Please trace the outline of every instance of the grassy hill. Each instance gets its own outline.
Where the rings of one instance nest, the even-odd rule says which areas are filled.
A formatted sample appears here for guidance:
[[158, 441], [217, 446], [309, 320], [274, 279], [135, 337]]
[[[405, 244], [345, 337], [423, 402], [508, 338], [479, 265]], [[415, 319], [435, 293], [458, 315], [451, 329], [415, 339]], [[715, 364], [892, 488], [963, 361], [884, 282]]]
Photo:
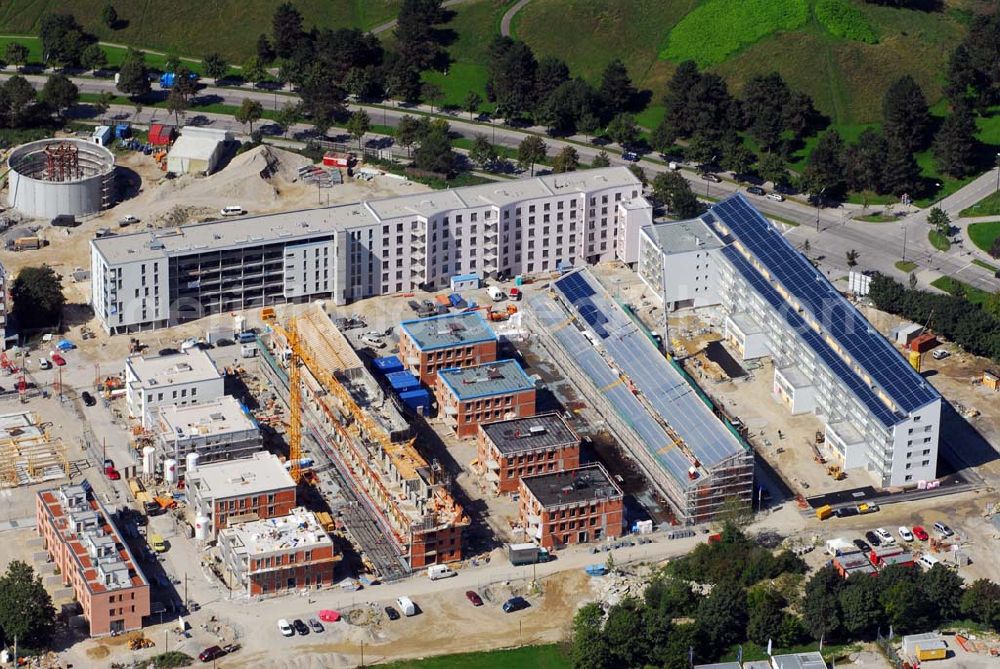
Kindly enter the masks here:
[[[37, 34], [41, 17], [52, 12], [72, 12], [83, 26], [104, 41], [128, 44], [190, 56], [199, 57], [210, 51], [218, 51], [233, 62], [239, 62], [254, 53], [257, 36], [263, 32], [269, 33], [274, 9], [278, 3], [272, 0], [173, 0], [169, 3], [150, 0], [113, 0], [114, 5], [125, 27], [112, 31], [100, 23], [101, 12], [108, 0], [75, 0], [71, 3], [57, 0], [10, 0], [0, 4], [0, 34]], [[395, 17], [402, 0], [294, 0], [302, 14], [306, 26], [371, 28]]]

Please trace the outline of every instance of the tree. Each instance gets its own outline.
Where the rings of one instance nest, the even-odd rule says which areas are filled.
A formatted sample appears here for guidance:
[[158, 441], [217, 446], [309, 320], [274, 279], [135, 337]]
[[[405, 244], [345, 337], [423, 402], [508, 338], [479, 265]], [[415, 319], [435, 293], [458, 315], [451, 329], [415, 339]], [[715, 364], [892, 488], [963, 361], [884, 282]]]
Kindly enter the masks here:
[[2, 98], [6, 103], [6, 117], [9, 124], [15, 127], [22, 127], [32, 122], [35, 118], [37, 98], [37, 93], [33, 86], [21, 75], [14, 75], [2, 84]]
[[747, 596], [743, 588], [731, 582], [716, 583], [710, 594], [699, 603], [695, 617], [699, 633], [707, 648], [720, 650], [743, 640], [746, 634], [748, 614], [747, 609]]
[[840, 593], [839, 601], [844, 629], [854, 638], [872, 638], [880, 626], [885, 625], [885, 616], [879, 600], [879, 582], [865, 574], [859, 574], [848, 579], [846, 586]]
[[421, 84], [420, 73], [413, 67], [400, 60], [389, 72], [386, 79], [387, 86], [395, 99], [411, 104], [419, 102], [421, 90]]
[[788, 184], [789, 178], [788, 171], [783, 158], [778, 153], [765, 153], [758, 158], [756, 170], [758, 175], [766, 181], [772, 182], [777, 189]]
[[592, 137], [600, 127], [600, 120], [596, 113], [590, 111], [586, 111], [577, 119], [576, 126], [578, 130], [590, 137]]
[[263, 33], [259, 35], [256, 45], [256, 54], [263, 64], [271, 64], [275, 59], [276, 55], [273, 47], [267, 35]]
[[229, 69], [229, 64], [219, 52], [211, 52], [203, 57], [202, 61], [204, 74], [217, 82], [226, 77]]
[[845, 161], [846, 179], [849, 187], [854, 190], [861, 191], [884, 192], [885, 183], [886, 179], [884, 173], [888, 155], [888, 144], [883, 134], [876, 130], [870, 128], [863, 131], [856, 142], [845, 150]]
[[604, 103], [608, 116], [614, 116], [629, 109], [636, 92], [625, 66], [620, 59], [613, 59], [606, 67], [603, 72], [599, 92], [600, 96]]
[[653, 193], [656, 199], [667, 208], [668, 213], [679, 218], [691, 218], [698, 215], [702, 208], [691, 189], [689, 182], [677, 172], [668, 171], [657, 174], [652, 183]]
[[920, 587], [925, 593], [928, 600], [934, 604], [932, 610], [936, 615], [936, 620], [931, 621], [933, 625], [943, 622], [957, 620], [961, 612], [963, 580], [958, 574], [939, 563], [934, 565], [931, 569], [921, 575], [920, 580]]
[[570, 71], [565, 62], [555, 57], [549, 56], [541, 59], [538, 63], [537, 67], [534, 94], [534, 99], [540, 102], [547, 100], [554, 91], [562, 85], [570, 80]]
[[332, 70], [317, 62], [310, 69], [301, 87], [300, 93], [303, 103], [303, 110], [312, 116], [314, 123], [318, 123], [329, 127], [335, 116], [343, 112], [346, 93], [334, 76]]
[[242, 66], [242, 78], [256, 86], [267, 78], [267, 72], [265, 67], [258, 56], [254, 55], [247, 59]]
[[290, 103], [286, 103], [278, 112], [275, 119], [275, 123], [281, 128], [284, 137], [290, 128], [301, 120], [301, 111], [299, 105]]
[[107, 65], [107, 57], [103, 48], [98, 43], [94, 43], [87, 46], [83, 51], [81, 55], [81, 65], [91, 71], [96, 71], [101, 69]]
[[441, 105], [444, 95], [444, 89], [438, 84], [431, 82], [424, 82], [421, 87], [421, 98], [425, 101], [431, 103], [432, 109], [436, 111]]
[[614, 117], [608, 125], [606, 131], [609, 138], [623, 148], [627, 148], [633, 145], [638, 139], [639, 135], [639, 131], [634, 118], [631, 114], [621, 113]]
[[49, 64], [60, 66], [70, 66], [79, 64], [82, 51], [94, 38], [85, 32], [72, 14], [46, 14], [41, 20], [39, 34], [42, 45], [43, 61]]
[[474, 139], [472, 147], [469, 152], [469, 159], [484, 169], [490, 169], [498, 157], [496, 148], [489, 141], [485, 135], [477, 134]]
[[621, 667], [638, 667], [643, 665], [647, 654], [647, 645], [649, 641], [644, 634], [641, 601], [634, 598], [626, 598], [609, 609], [603, 631], [610, 657], [610, 666]]
[[59, 275], [49, 266], [40, 267], [25, 267], [18, 274], [11, 285], [11, 295], [14, 305], [12, 310], [22, 327], [28, 330], [46, 326], [58, 325], [65, 300]]
[[910, 272], [908, 278], [908, 284], [911, 291], [916, 289], [918, 281], [916, 274], [914, 272]]
[[92, 104], [98, 115], [98, 117], [103, 117], [109, 109], [114, 98], [113, 94], [109, 91], [102, 91]]
[[849, 268], [853, 268], [858, 264], [858, 260], [860, 256], [859, 252], [855, 249], [851, 249], [846, 252], [846, 261]]
[[420, 144], [414, 153], [414, 163], [418, 168], [441, 174], [449, 175], [453, 173], [456, 160], [456, 155], [452, 148], [448, 124], [439, 120], [431, 123], [429, 129], [420, 139]]
[[791, 93], [787, 85], [776, 71], [766, 75], [758, 75], [751, 78], [744, 88], [742, 103], [743, 117], [749, 133], [761, 146], [765, 151], [769, 151], [778, 143], [785, 128], [785, 109], [789, 104]]
[[48, 77], [41, 91], [40, 99], [45, 103], [62, 118], [65, 112], [79, 100], [79, 89], [64, 73], [57, 73]]
[[607, 643], [602, 632], [602, 627], [604, 612], [598, 603], [589, 603], [581, 607], [574, 616], [572, 628], [572, 649], [571, 653], [572, 665], [575, 669], [604, 669], [610, 665], [610, 654]]
[[667, 85], [667, 89], [664, 98], [666, 121], [677, 130], [679, 136], [688, 137], [695, 131], [691, 111], [688, 106], [688, 97], [691, 91], [702, 79], [694, 60], [688, 60], [679, 64]]
[[985, 579], [978, 579], [968, 586], [962, 594], [960, 606], [962, 614], [976, 621], [995, 629], [1000, 628], [1000, 585]]
[[722, 159], [721, 163], [723, 167], [731, 171], [737, 176], [744, 175], [757, 160], [756, 154], [743, 144], [741, 137], [733, 135], [726, 142], [722, 150]]
[[176, 72], [181, 62], [180, 57], [175, 53], [167, 53], [164, 59], [164, 70], [167, 72]]
[[4, 59], [9, 63], [14, 65], [19, 69], [27, 64], [27, 60], [29, 56], [29, 50], [27, 46], [18, 42], [9, 42], [5, 50], [5, 55]]
[[380, 69], [373, 66], [355, 67], [350, 70], [345, 80], [345, 87], [350, 94], [354, 95], [357, 100], [369, 100], [380, 99], [385, 93], [385, 82], [382, 77]]
[[133, 98], [137, 98], [147, 93], [151, 90], [148, 71], [146, 66], [144, 53], [133, 49], [129, 49], [119, 69], [116, 86], [119, 91]]
[[474, 117], [483, 101], [481, 96], [476, 91], [470, 90], [466, 95], [463, 102], [464, 109], [469, 113], [470, 119]]
[[780, 633], [784, 618], [783, 610], [786, 603], [781, 595], [777, 590], [770, 588], [752, 590], [748, 595], [747, 607], [748, 613], [747, 632], [746, 637], [761, 647], [766, 647], [769, 641], [776, 639]]
[[277, 7], [272, 18], [272, 33], [274, 50], [278, 58], [287, 58], [292, 57], [303, 35], [303, 20], [300, 13], [291, 2], [285, 2]]
[[186, 65], [180, 65], [174, 72], [175, 76], [171, 91], [176, 90], [183, 98], [188, 103], [196, 93], [198, 89], [196, 77]]
[[[184, 117], [190, 106], [186, 97], [177, 87], [173, 87], [169, 92], [166, 101], [166, 108], [169, 113], [173, 114], [177, 125], [180, 125], [180, 117]], [[239, 121], [242, 108], [236, 111], [235, 117]], [[248, 98], [243, 102], [251, 102]]]
[[109, 3], [103, 7], [101, 17], [102, 22], [108, 29], [115, 30], [119, 22], [119, 18], [115, 7]]
[[427, 69], [437, 60], [441, 52], [438, 39], [433, 26], [442, 19], [441, 0], [403, 0], [397, 18], [397, 23], [394, 33], [399, 54], [419, 70]]
[[916, 193], [921, 186], [920, 168], [916, 161], [912, 152], [908, 150], [897, 141], [889, 141], [884, 170], [884, 188], [898, 197], [906, 193]]
[[951, 219], [946, 212], [939, 207], [933, 207], [928, 214], [927, 221], [931, 226], [938, 230], [942, 229], [943, 227], [950, 230]]
[[965, 104], [958, 104], [944, 120], [933, 141], [933, 151], [938, 168], [943, 172], [957, 178], [965, 177], [975, 171], [975, 160], [978, 144], [975, 135], [978, 129], [970, 108]]
[[599, 168], [606, 167], [610, 166], [610, 160], [607, 152], [602, 150], [597, 155], [592, 162], [592, 168]]
[[370, 118], [367, 112], [363, 109], [359, 109], [351, 114], [346, 125], [346, 129], [351, 136], [359, 142], [359, 150], [362, 146], [362, 140], [365, 134], [369, 131], [371, 124]]
[[717, 140], [702, 133], [696, 133], [691, 138], [685, 152], [685, 156], [693, 161], [704, 164], [715, 164], [721, 153], [721, 149]]
[[134, 111], [133, 120], [138, 120], [140, 114], [143, 109], [143, 105], [138, 101], [134, 101], [133, 105]]
[[239, 108], [234, 115], [235, 120], [245, 125], [249, 125], [249, 132], [253, 134], [253, 124], [261, 118], [263, 113], [262, 105], [259, 101], [248, 98], [244, 98]]
[[797, 92], [791, 92], [783, 111], [785, 128], [792, 131], [798, 139], [812, 133], [819, 123], [821, 116], [815, 107], [812, 99], [808, 94]]
[[15, 637], [20, 645], [38, 649], [46, 647], [52, 638], [55, 628], [55, 610], [51, 598], [31, 566], [16, 559], [8, 567], [6, 572], [0, 579], [0, 626], [6, 639], [11, 642]]
[[653, 149], [661, 154], [667, 153], [673, 146], [677, 138], [676, 130], [666, 119], [662, 119], [657, 125], [650, 134], [650, 144]]
[[844, 586], [844, 581], [832, 566], [828, 565], [818, 570], [806, 584], [801, 607], [806, 627], [815, 639], [834, 637], [841, 629], [841, 613], [838, 599], [840, 591]]
[[894, 144], [906, 151], [912, 153], [924, 148], [930, 123], [930, 115], [928, 105], [921, 88], [911, 76], [907, 75], [892, 83], [886, 91], [883, 100], [884, 132], [890, 144]]
[[508, 37], [497, 37], [488, 48], [488, 71], [487, 90], [488, 98], [497, 104], [498, 111], [507, 119], [515, 118], [531, 109], [535, 102], [536, 75], [538, 64], [529, 46]]
[[560, 173], [576, 171], [579, 165], [579, 155], [575, 148], [571, 146], [564, 146], [553, 160], [553, 172]]
[[896, 630], [902, 632], [921, 630], [925, 629], [931, 604], [927, 599], [925, 594], [913, 578], [907, 578], [891, 584], [882, 583], [880, 600], [888, 622]]
[[396, 141], [407, 149], [409, 155], [411, 146], [418, 140], [418, 132], [420, 125], [418, 120], [410, 115], [405, 115], [400, 118], [396, 128]]
[[648, 184], [648, 179], [643, 168], [639, 165], [635, 163], [630, 163], [627, 167], [630, 172], [636, 177], [644, 187]]
[[821, 136], [817, 145], [807, 159], [807, 165], [803, 175], [803, 180], [811, 194], [816, 195], [825, 190], [825, 197], [838, 197], [845, 185], [844, 172], [844, 144], [837, 130], [829, 130]]
[[535, 164], [544, 160], [547, 154], [547, 146], [543, 140], [535, 135], [527, 135], [520, 143], [518, 149], [518, 164], [523, 169], [528, 166], [532, 177]]

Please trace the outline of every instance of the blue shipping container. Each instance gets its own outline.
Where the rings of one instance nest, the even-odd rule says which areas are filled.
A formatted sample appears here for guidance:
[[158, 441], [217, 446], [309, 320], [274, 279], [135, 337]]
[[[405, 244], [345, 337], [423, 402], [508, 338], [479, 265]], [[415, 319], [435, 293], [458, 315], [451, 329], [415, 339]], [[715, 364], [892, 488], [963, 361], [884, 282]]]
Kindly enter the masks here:
[[458, 293], [453, 293], [448, 296], [450, 302], [453, 307], [459, 305], [463, 300], [462, 296]]
[[377, 371], [383, 374], [388, 374], [403, 371], [404, 369], [403, 365], [398, 357], [394, 355], [375, 359], [373, 364]]
[[410, 371], [401, 371], [388, 374], [386, 377], [395, 392], [402, 392], [420, 387], [420, 381]]
[[407, 391], [399, 394], [400, 400], [410, 409], [416, 412], [426, 411], [431, 406], [431, 396], [427, 389], [422, 388], [414, 390]]

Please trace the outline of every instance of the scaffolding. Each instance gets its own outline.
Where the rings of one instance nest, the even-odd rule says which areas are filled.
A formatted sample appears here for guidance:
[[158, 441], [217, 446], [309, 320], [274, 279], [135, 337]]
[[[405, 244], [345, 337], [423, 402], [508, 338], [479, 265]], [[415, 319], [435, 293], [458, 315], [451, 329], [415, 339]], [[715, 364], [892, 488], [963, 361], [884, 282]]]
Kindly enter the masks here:
[[83, 175], [79, 162], [79, 148], [69, 143], [60, 143], [45, 147], [45, 166], [44, 179], [48, 181], [61, 182], [81, 179]]
[[[37, 427], [37, 421], [34, 415], [25, 413], [0, 417], [4, 424], [0, 429], [0, 488], [10, 488], [70, 477], [69, 464], [65, 446], [59, 438], [53, 438], [48, 430]], [[18, 424], [11, 424], [12, 419]]]

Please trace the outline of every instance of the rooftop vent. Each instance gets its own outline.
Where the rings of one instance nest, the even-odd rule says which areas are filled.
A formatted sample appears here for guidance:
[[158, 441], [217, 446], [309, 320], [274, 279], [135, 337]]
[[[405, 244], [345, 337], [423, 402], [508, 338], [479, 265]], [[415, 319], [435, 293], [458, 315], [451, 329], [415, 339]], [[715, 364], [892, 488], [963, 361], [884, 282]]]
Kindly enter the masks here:
[[533, 426], [529, 428], [529, 433], [534, 436], [545, 434], [548, 430], [543, 426], [539, 425], [537, 426]]

